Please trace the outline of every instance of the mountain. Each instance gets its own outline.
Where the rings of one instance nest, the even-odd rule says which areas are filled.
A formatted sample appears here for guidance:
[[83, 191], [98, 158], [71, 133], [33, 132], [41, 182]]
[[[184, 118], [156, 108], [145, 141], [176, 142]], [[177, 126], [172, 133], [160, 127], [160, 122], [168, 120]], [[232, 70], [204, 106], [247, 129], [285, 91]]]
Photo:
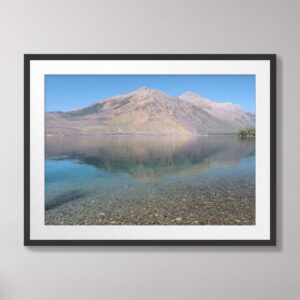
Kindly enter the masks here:
[[244, 128], [255, 127], [255, 115], [251, 113], [244, 112], [241, 106], [235, 104], [229, 103], [218, 103], [204, 98], [195, 93], [187, 92], [182, 95], [179, 98], [192, 104], [202, 109], [208, 113], [212, 116], [229, 124], [235, 128], [241, 129]]
[[255, 127], [255, 115], [250, 113], [244, 112], [240, 106], [229, 103], [218, 103], [203, 98], [195, 93], [187, 92], [179, 97], [170, 96], [158, 90], [143, 87], [133, 92], [125, 95], [116, 96], [94, 104], [84, 108], [67, 112], [47, 112], [45, 117], [46, 135], [51, 136], [79, 135], [120, 134], [165, 135], [198, 135], [215, 134], [234, 133], [241, 129], [250, 128]]

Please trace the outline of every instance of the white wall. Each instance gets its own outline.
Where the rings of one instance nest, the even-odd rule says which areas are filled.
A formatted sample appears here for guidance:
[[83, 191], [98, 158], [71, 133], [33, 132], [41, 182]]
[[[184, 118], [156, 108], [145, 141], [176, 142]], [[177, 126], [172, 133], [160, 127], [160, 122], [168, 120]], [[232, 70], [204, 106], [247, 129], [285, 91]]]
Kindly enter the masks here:
[[[300, 1], [236, 0], [184, 0], [118, 0], [85, 0], [0, 0], [0, 122], [2, 134], [0, 152], [0, 300], [115, 299], [231, 299], [300, 299], [299, 274], [299, 227], [300, 223], [299, 175], [298, 171], [300, 143], [297, 134], [300, 104], [299, 91], [300, 50], [299, 33]], [[23, 247], [23, 53], [278, 53], [278, 59], [278, 185], [278, 244], [277, 248], [257, 247], [88, 247]]]

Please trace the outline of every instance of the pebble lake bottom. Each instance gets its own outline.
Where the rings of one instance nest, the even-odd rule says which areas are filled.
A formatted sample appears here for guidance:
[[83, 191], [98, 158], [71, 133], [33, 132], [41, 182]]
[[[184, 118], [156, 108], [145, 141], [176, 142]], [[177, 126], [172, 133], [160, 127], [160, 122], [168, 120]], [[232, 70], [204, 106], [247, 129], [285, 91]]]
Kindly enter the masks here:
[[255, 139], [242, 140], [235, 136], [177, 137], [113, 136], [97, 137], [46, 137], [45, 185], [45, 225], [194, 225], [255, 225]]

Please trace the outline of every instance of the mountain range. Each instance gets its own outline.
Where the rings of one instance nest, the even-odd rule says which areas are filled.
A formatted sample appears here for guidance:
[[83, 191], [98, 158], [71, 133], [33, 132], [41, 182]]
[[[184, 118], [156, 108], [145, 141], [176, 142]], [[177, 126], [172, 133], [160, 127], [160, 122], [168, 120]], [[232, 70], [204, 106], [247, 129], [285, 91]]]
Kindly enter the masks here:
[[66, 112], [46, 112], [45, 117], [46, 136], [99, 135], [196, 135], [223, 134], [235, 133], [242, 129], [255, 128], [255, 114], [246, 112], [238, 105], [230, 103], [221, 103], [212, 101], [192, 92], [186, 92], [178, 97], [168, 95], [159, 90], [143, 87], [131, 93], [112, 97], [83, 108]]

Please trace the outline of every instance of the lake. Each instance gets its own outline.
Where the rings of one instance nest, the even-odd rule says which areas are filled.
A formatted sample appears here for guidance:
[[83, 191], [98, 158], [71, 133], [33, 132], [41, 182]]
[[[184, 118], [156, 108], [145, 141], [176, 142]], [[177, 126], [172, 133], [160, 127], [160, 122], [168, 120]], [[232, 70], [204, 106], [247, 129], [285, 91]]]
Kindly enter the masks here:
[[46, 137], [45, 170], [45, 224], [52, 225], [160, 225], [255, 225], [255, 139], [242, 140], [235, 136], [171, 137], [143, 136], [79, 136], [77, 137]]

